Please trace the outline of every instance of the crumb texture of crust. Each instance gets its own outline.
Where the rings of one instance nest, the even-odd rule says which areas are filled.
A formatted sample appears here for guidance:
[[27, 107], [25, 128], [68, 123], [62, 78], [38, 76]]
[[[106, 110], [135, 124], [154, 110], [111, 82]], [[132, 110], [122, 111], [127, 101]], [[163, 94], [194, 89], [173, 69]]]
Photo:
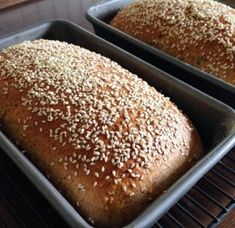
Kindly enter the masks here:
[[188, 118], [166, 97], [135, 75], [124, 69], [119, 65], [107, 58], [83, 48], [63, 42], [42, 40], [26, 41], [4, 50], [0, 55], [0, 120], [3, 124], [5, 132], [13, 139], [49, 178], [87, 220], [97, 226], [117, 227], [127, 223], [137, 215], [148, 204], [150, 199], [158, 196], [197, 160], [203, 152], [201, 140]]
[[212, 0], [138, 0], [119, 11], [111, 22], [111, 25], [142, 41], [186, 62], [229, 83], [235, 85], [235, 10], [228, 6]]

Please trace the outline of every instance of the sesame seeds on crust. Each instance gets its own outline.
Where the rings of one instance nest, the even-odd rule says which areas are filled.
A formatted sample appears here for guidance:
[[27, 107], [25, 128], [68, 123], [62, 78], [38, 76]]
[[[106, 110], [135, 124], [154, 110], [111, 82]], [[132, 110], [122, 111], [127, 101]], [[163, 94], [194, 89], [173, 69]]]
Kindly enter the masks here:
[[165, 52], [197, 67], [222, 79], [230, 83], [235, 84], [234, 66], [235, 58], [235, 10], [230, 7], [212, 0], [139, 0], [123, 8], [114, 18], [111, 23], [115, 27]]
[[[148, 170], [159, 156], [168, 156], [172, 153], [177, 153], [179, 147], [186, 155], [191, 143], [184, 139], [186, 132], [191, 132], [193, 128], [185, 116], [165, 97], [139, 78], [109, 59], [80, 47], [57, 41], [38, 40], [33, 42], [29, 41], [10, 47], [2, 52], [0, 59], [0, 81], [10, 80], [11, 84], [4, 84], [4, 95], [13, 88], [18, 91], [20, 104], [32, 114], [24, 121], [18, 120], [23, 123], [23, 131], [27, 132], [29, 128], [28, 123], [37, 116], [37, 121], [33, 124], [38, 127], [40, 134], [45, 134], [56, 143], [52, 147], [51, 154], [56, 153], [58, 147], [72, 148], [70, 152], [60, 154], [60, 160], [49, 163], [53, 166], [57, 163], [67, 172], [70, 166], [74, 166], [74, 172], [67, 175], [68, 181], [79, 175], [88, 176], [94, 179], [93, 187], [98, 187], [101, 180], [117, 184], [128, 178], [143, 180], [143, 170]], [[86, 187], [79, 183], [78, 191], [86, 191]], [[130, 192], [130, 196], [134, 196], [134, 192]], [[135, 182], [132, 187], [136, 187]]]

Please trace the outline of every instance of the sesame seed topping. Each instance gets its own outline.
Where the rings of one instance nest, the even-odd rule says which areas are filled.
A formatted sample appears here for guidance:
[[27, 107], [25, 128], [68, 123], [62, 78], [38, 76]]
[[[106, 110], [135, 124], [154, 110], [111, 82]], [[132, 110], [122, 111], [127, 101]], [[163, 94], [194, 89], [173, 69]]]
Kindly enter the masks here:
[[135, 183], [131, 183], [131, 186], [134, 188], [136, 188], [136, 184]]
[[88, 219], [91, 224], [94, 225], [95, 222], [94, 221], [90, 216]]
[[148, 44], [199, 68], [219, 78], [235, 85], [235, 79], [234, 72], [235, 66], [234, 62], [235, 58], [235, 41], [234, 37], [235, 31], [235, 10], [226, 5], [213, 0], [138, 0], [120, 10], [111, 22], [113, 26]]
[[131, 175], [132, 172], [132, 169], [128, 169], [128, 171]]
[[86, 170], [86, 175], [89, 175], [90, 174], [90, 170]]
[[110, 178], [110, 176], [106, 176], [105, 179], [105, 180], [109, 180]]
[[51, 162], [50, 165], [52, 166], [56, 163], [53, 162]]
[[[101, 180], [110, 180], [110, 183], [120, 184], [123, 179], [131, 177], [143, 179], [140, 171], [142, 167], [147, 168], [159, 157], [176, 152], [180, 146], [183, 150], [190, 147], [189, 142], [183, 139], [181, 131], [190, 132], [194, 130], [185, 116], [167, 98], [136, 76], [109, 59], [80, 47], [57, 41], [36, 40], [24, 42], [11, 47], [5, 50], [0, 55], [0, 81], [8, 79], [13, 83], [3, 84], [9, 91], [13, 89], [20, 93], [19, 102], [27, 109], [30, 114], [26, 121], [19, 119], [26, 135], [31, 128], [36, 129], [51, 141], [53, 155], [57, 156], [54, 162], [64, 169], [68, 180], [73, 181], [74, 177], [84, 174], [91, 177], [96, 177], [96, 181], [93, 183], [94, 187], [99, 184]], [[85, 187], [79, 183], [78, 190], [85, 191]], [[29, 119], [37, 120], [31, 125], [27, 122]], [[127, 191], [127, 187], [123, 187], [123, 191]], [[7, 61], [1, 60], [7, 56]], [[135, 184], [131, 184], [134, 189]]]
[[79, 191], [85, 191], [85, 187], [83, 185], [79, 184], [78, 183], [78, 187], [77, 185]]
[[116, 174], [116, 171], [113, 170], [112, 173], [112, 174], [115, 178]]
[[134, 192], [130, 192], [129, 195], [131, 197], [135, 195], [135, 193]]

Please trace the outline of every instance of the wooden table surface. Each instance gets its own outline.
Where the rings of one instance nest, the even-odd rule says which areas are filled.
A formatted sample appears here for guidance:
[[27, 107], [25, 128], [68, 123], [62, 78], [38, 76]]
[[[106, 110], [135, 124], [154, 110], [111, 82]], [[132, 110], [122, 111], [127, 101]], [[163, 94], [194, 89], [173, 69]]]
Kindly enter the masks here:
[[[25, 27], [34, 24], [51, 19], [63, 19], [71, 21], [89, 30], [92, 30], [92, 27], [89, 23], [84, 17], [84, 13], [86, 9], [100, 1], [101, 0], [31, 0], [26, 2], [6, 9], [0, 10], [0, 36], [5, 35], [9, 33]], [[219, 226], [222, 227], [235, 227], [235, 208], [225, 218]], [[0, 220], [2, 215], [0, 210]], [[1, 222], [0, 225], [1, 228]]]

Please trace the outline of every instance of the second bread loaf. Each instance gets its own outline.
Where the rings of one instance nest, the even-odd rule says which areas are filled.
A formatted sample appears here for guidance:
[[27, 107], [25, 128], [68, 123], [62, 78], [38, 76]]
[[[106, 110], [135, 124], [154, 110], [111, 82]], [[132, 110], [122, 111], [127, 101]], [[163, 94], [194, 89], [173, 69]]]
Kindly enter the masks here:
[[235, 85], [235, 10], [232, 8], [212, 0], [141, 0], [135, 2], [124, 8], [112, 19], [111, 25], [136, 38], [167, 53], [203, 70], [229, 83]]

